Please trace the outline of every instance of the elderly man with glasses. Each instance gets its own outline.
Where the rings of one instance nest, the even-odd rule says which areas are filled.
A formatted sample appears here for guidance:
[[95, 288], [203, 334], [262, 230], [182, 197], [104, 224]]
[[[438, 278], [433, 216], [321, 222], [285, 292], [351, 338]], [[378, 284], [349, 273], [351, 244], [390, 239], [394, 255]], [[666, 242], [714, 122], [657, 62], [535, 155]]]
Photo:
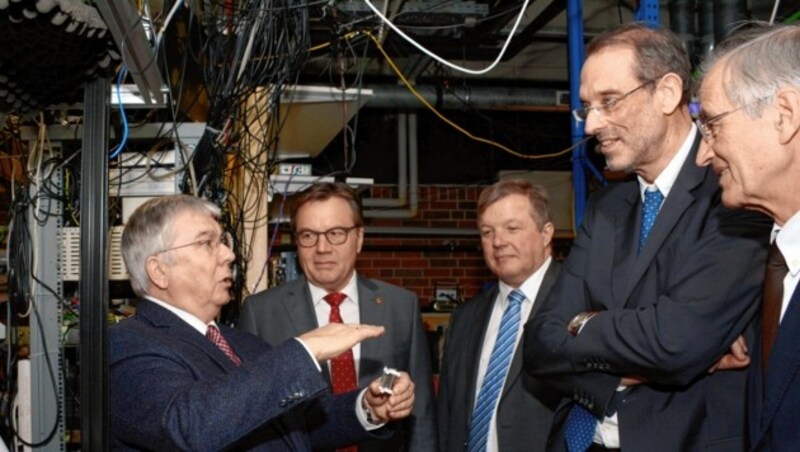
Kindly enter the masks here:
[[777, 26], [767, 28], [755, 27], [739, 34], [717, 49], [705, 64], [705, 75], [698, 93], [701, 104], [701, 124], [707, 130], [696, 163], [712, 168], [719, 176], [723, 202], [730, 207], [742, 207], [766, 213], [774, 220], [773, 239], [765, 274], [760, 331], [757, 342], [751, 344], [753, 362], [748, 390], [748, 423], [752, 450], [765, 451], [797, 450], [800, 446], [800, 430], [797, 425], [800, 413], [800, 292], [797, 288], [800, 273], [800, 26]]
[[671, 32], [632, 24], [603, 34], [589, 44], [581, 74], [580, 96], [585, 106], [574, 111], [576, 119], [585, 121], [586, 132], [595, 137], [609, 169], [633, 174], [629, 180], [604, 188], [593, 196], [575, 242], [548, 297], [526, 327], [524, 350], [526, 370], [563, 395], [551, 440], [552, 450], [609, 450], [646, 451], [744, 450], [745, 375], [742, 371], [726, 370], [729, 365], [745, 365], [747, 357], [719, 362], [756, 314], [768, 223], [752, 215], [728, 210], [721, 205], [717, 178], [712, 171], [693, 164], [701, 138], [688, 112], [690, 65], [681, 41]]
[[153, 199], [140, 206], [126, 223], [122, 239], [122, 251], [134, 292], [141, 297], [136, 314], [109, 329], [110, 441], [111, 450], [185, 450], [194, 451], [249, 450], [286, 451], [338, 446], [374, 436], [385, 437], [392, 433], [386, 422], [409, 416], [414, 401], [414, 386], [405, 373], [401, 373], [390, 397], [381, 390], [380, 379], [372, 381], [367, 389], [335, 396], [329, 395], [318, 365], [366, 339], [381, 335], [383, 327], [364, 325], [331, 325], [303, 334], [273, 348], [258, 338], [215, 322], [220, 310], [230, 299], [232, 251], [230, 239], [217, 222], [220, 210], [210, 202], [181, 194]]
[[407, 371], [416, 383], [416, 398], [412, 416], [399, 426], [393, 439], [363, 442], [357, 446], [360, 452], [419, 451], [436, 451], [434, 403], [429, 353], [416, 295], [409, 291], [383, 282], [358, 275], [354, 267], [364, 240], [364, 229], [360, 197], [344, 183], [317, 183], [297, 195], [291, 215], [298, 258], [303, 274], [300, 278], [247, 298], [241, 312], [239, 328], [257, 335], [272, 344], [278, 344], [289, 338], [329, 323], [366, 323], [384, 326], [387, 331], [380, 338], [360, 345], [331, 361], [324, 371], [335, 395], [380, 376], [385, 366]]

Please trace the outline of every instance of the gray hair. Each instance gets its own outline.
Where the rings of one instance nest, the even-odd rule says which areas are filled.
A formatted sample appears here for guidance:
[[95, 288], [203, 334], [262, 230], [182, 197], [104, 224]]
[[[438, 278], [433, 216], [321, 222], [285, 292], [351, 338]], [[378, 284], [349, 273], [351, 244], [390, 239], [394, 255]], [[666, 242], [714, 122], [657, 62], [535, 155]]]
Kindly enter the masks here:
[[206, 200], [187, 195], [172, 195], [152, 199], [139, 206], [133, 213], [125, 225], [121, 241], [122, 254], [129, 274], [132, 287], [135, 293], [139, 296], [147, 295], [150, 284], [146, 269], [146, 262], [149, 257], [157, 254], [171, 246], [174, 239], [173, 221], [181, 213], [187, 212], [210, 215], [217, 219], [221, 216], [219, 207]]
[[535, 184], [523, 179], [505, 179], [485, 188], [480, 194], [477, 204], [477, 216], [479, 220], [488, 207], [498, 201], [510, 195], [517, 194], [527, 197], [530, 204], [531, 215], [534, 221], [541, 230], [547, 222], [551, 222], [551, 218], [549, 210], [549, 198], [547, 190], [541, 185]]
[[683, 43], [677, 35], [669, 30], [662, 28], [656, 29], [648, 27], [641, 23], [632, 23], [621, 26], [597, 36], [588, 45], [586, 49], [586, 58], [602, 50], [612, 47], [626, 47], [632, 49], [637, 60], [631, 63], [639, 82], [657, 81], [661, 77], [669, 73], [673, 73], [679, 76], [683, 83], [683, 89], [682, 104], [687, 104], [689, 100], [689, 95], [691, 68], [688, 54]]
[[724, 64], [723, 70], [727, 76], [723, 84], [723, 89], [727, 97], [735, 107], [739, 107], [751, 118], [760, 117], [765, 106], [769, 104], [774, 96], [782, 87], [791, 86], [800, 87], [800, 27], [792, 25], [765, 26], [759, 23], [753, 23], [751, 28], [745, 29], [733, 35], [717, 47], [714, 52], [702, 65], [702, 71], [705, 75], [715, 65]]

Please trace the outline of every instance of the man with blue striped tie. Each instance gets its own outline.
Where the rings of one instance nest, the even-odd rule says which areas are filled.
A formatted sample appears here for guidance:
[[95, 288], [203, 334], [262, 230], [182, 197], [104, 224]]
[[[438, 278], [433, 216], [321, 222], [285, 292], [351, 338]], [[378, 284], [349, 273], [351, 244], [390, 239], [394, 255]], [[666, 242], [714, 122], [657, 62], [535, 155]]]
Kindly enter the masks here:
[[[723, 207], [715, 172], [694, 164], [701, 138], [688, 110], [690, 69], [689, 58], [680, 39], [669, 31], [632, 23], [601, 35], [589, 44], [581, 74], [580, 97], [585, 106], [573, 110], [575, 118], [585, 122], [586, 133], [595, 136], [609, 169], [637, 175], [598, 191], [589, 202], [585, 216], [558, 280], [525, 331], [524, 352], [525, 370], [565, 397], [555, 414], [550, 450], [589, 451], [744, 451], [745, 373], [739, 370], [709, 371], [746, 329], [756, 314], [770, 224], [764, 217]], [[737, 365], [748, 365], [746, 355]]]
[[551, 260], [551, 245], [554, 229], [549, 216], [547, 195], [543, 188], [523, 180], [503, 180], [487, 188], [481, 193], [478, 203], [478, 222], [484, 256], [488, 266], [499, 278], [498, 284], [458, 307], [451, 317], [441, 369], [438, 403], [440, 451], [535, 452], [544, 451], [557, 398], [541, 394], [535, 382], [521, 372], [522, 358], [519, 343], [524, 323], [535, 314], [537, 303], [545, 296], [556, 277], [559, 265]]

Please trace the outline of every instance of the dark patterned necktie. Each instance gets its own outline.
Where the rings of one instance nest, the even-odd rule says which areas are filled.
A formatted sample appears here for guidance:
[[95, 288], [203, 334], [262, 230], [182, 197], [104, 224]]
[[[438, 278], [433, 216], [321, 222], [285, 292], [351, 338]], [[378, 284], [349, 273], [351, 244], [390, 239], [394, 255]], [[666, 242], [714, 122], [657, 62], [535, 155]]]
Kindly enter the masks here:
[[241, 363], [241, 359], [238, 357], [229, 343], [220, 332], [217, 326], [213, 325], [209, 325], [207, 329], [206, 336], [210, 340], [238, 367]]
[[761, 363], [763, 372], [767, 370], [770, 355], [772, 346], [778, 333], [780, 315], [783, 298], [783, 283], [788, 271], [788, 268], [784, 257], [778, 248], [776, 240], [774, 241], [769, 251], [763, 286], [762, 315], [762, 345], [761, 349], [762, 357]]

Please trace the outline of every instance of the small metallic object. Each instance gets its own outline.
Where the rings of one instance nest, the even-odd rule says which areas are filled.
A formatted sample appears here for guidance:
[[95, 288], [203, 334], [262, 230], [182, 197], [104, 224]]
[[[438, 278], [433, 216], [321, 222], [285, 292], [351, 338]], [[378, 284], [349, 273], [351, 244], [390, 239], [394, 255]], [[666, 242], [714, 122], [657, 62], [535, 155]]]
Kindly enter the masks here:
[[388, 367], [384, 367], [379, 386], [380, 393], [392, 395], [393, 391], [392, 389], [396, 381], [400, 374], [397, 370]]

